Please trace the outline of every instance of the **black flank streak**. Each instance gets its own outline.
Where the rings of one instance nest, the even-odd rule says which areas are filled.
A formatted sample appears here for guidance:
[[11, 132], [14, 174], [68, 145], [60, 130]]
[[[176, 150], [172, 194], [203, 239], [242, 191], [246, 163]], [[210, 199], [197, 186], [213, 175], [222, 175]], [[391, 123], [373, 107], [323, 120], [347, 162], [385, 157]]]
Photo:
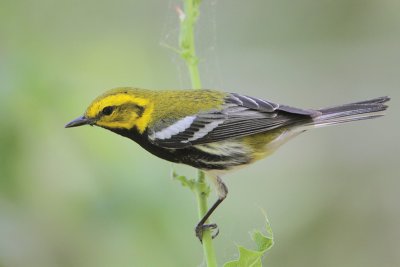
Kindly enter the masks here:
[[[235, 154], [227, 156], [210, 154], [197, 149], [194, 147], [188, 147], [180, 149], [176, 149], [164, 148], [156, 145], [149, 141], [147, 131], [141, 134], [135, 128], [129, 130], [125, 129], [107, 129], [113, 132], [133, 140], [146, 150], [159, 158], [176, 163], [183, 163], [199, 169], [206, 170], [212, 169], [213, 170], [223, 170], [238, 165], [247, 163], [251, 160], [241, 154]], [[226, 163], [224, 164], [213, 163], [213, 162], [226, 161]], [[235, 161], [230, 161], [231, 157], [235, 158]]]

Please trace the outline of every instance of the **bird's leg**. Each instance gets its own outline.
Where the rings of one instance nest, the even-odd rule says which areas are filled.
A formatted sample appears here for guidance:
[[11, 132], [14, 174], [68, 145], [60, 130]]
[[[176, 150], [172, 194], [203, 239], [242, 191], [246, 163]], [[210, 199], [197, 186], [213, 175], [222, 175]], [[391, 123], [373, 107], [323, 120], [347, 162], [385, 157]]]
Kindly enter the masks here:
[[227, 186], [225, 185], [220, 177], [216, 176], [212, 179], [216, 187], [218, 195], [218, 199], [217, 200], [212, 206], [198, 223], [195, 229], [196, 236], [199, 238], [200, 242], [202, 242], [202, 239], [204, 230], [211, 229], [217, 229], [215, 233], [213, 234], [212, 238], [214, 238], [218, 235], [219, 231], [217, 226], [218, 225], [214, 223], [212, 224], [205, 224], [208, 219], [214, 211], [222, 202], [226, 197], [228, 192]]

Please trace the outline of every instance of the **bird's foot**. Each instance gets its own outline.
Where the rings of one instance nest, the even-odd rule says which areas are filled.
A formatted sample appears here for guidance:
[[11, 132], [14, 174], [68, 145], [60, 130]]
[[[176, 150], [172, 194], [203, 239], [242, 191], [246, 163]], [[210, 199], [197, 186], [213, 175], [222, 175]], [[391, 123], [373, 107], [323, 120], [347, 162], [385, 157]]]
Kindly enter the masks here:
[[212, 238], [213, 239], [219, 234], [219, 230], [217, 224], [213, 223], [214, 224], [198, 224], [195, 229], [196, 236], [200, 241], [202, 244], [202, 240], [204, 231], [208, 230], [216, 230], [214, 231], [213, 231]]

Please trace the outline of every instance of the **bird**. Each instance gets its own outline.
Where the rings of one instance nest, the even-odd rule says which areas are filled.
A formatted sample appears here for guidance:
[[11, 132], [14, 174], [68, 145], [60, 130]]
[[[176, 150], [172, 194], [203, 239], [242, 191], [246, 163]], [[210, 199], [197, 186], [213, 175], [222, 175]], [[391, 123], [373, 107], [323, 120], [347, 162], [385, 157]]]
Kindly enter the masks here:
[[68, 128], [85, 125], [98, 126], [132, 140], [157, 157], [175, 163], [185, 164], [204, 171], [215, 186], [217, 197], [216, 201], [195, 227], [195, 233], [201, 242], [204, 229], [216, 229], [219, 234], [216, 224], [205, 224], [211, 215], [227, 196], [228, 188], [221, 177], [227, 173], [248, 165], [268, 156], [290, 139], [310, 129], [356, 121], [381, 117], [388, 106], [384, 104], [391, 99], [386, 96], [347, 104], [315, 109], [306, 109], [283, 105], [259, 98], [236, 93], [230, 93], [217, 90], [201, 89], [191, 90], [152, 90], [129, 87], [120, 87], [107, 91], [93, 100], [82, 115], [64, 126]]

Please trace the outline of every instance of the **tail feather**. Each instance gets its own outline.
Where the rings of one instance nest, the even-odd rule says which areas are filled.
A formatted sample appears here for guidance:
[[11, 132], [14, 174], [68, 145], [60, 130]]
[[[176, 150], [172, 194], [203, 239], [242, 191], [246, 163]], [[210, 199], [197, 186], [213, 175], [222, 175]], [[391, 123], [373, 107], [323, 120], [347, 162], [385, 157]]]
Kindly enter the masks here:
[[370, 119], [385, 115], [382, 112], [387, 109], [388, 105], [383, 104], [391, 99], [386, 96], [369, 100], [358, 102], [337, 106], [332, 107], [324, 108], [317, 110], [322, 114], [313, 118], [311, 125], [315, 127], [321, 127], [325, 126], [332, 125], [354, 121]]

